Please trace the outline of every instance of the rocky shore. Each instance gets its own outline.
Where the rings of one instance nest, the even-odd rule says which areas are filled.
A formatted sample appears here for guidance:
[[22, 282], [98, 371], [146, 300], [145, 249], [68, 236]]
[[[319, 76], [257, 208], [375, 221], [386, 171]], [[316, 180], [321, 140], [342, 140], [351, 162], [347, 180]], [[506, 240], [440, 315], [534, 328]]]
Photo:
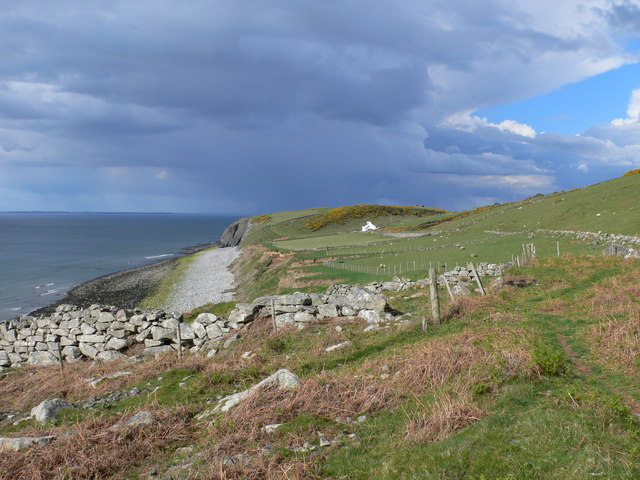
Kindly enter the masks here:
[[[159, 282], [176, 268], [179, 256], [154, 263], [109, 274], [83, 283], [71, 289], [64, 298], [29, 313], [29, 316], [52, 315], [58, 306], [71, 304], [86, 308], [92, 304], [113, 305], [120, 309], [133, 309], [138, 307], [146, 298], [150, 296]], [[185, 310], [213, 301], [226, 301], [232, 298], [230, 291], [233, 286], [233, 275], [227, 271], [227, 267], [240, 252], [237, 248], [221, 248], [219, 252], [215, 250], [205, 255], [206, 262], [196, 262], [196, 272], [187, 272], [185, 280], [176, 286], [176, 293], [171, 301], [171, 305], [167, 305], [167, 310]], [[226, 228], [218, 242], [185, 247], [180, 253], [187, 255], [192, 255], [217, 245], [223, 247], [235, 247], [240, 243], [250, 226], [250, 219], [245, 218], [231, 224]], [[209, 273], [205, 284], [199, 285], [195, 276], [200, 276], [203, 266]], [[184, 302], [177, 299], [184, 296]], [[221, 265], [217, 265], [216, 261], [221, 261]]]
[[43, 308], [31, 312], [29, 316], [49, 315], [53, 313], [59, 305], [69, 304], [87, 307], [92, 304], [115, 305], [124, 309], [132, 309], [136, 307], [146, 298], [150, 295], [157, 283], [174, 269], [177, 264], [177, 258], [172, 258], [155, 263], [106, 275], [81, 284], [71, 289], [64, 298]]

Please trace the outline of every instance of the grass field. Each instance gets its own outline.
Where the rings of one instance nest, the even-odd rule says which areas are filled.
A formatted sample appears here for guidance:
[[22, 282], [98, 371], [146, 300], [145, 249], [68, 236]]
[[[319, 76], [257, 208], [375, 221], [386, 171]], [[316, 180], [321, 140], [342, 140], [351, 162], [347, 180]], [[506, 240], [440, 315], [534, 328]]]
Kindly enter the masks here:
[[[293, 277], [306, 279], [298, 284], [301, 289], [312, 280], [323, 282], [383, 279], [399, 274], [411, 278], [426, 277], [429, 266], [437, 265], [440, 270], [472, 262], [505, 263], [522, 251], [522, 244], [534, 243], [540, 258], [555, 256], [557, 241], [563, 254], [599, 254], [606, 244], [548, 232], [547, 230], [589, 231], [640, 236], [640, 174], [618, 178], [588, 187], [543, 196], [539, 195], [517, 202], [479, 208], [468, 212], [438, 212], [432, 209], [424, 209], [425, 215], [389, 215], [372, 218], [382, 229], [376, 232], [363, 233], [359, 231], [367, 219], [358, 217], [341, 224], [329, 224], [315, 231], [304, 226], [309, 219], [328, 214], [329, 209], [316, 209], [268, 215], [269, 220], [256, 226], [245, 243], [262, 245], [269, 250], [293, 254], [288, 272]], [[410, 234], [421, 233], [425, 236], [393, 237], [384, 233], [400, 234], [404, 231]], [[416, 228], [423, 224], [430, 224], [428, 228]], [[352, 275], [355, 269], [363, 276]], [[324, 260], [331, 266], [321, 267]], [[282, 289], [296, 288], [286, 284]], [[381, 264], [387, 267], [383, 270], [379, 268]]]
[[[137, 387], [146, 393], [91, 410], [67, 410], [55, 424], [43, 427], [27, 421], [4, 428], [1, 435], [58, 434], [71, 431], [51, 444], [0, 458], [0, 472], [5, 479], [50, 472], [52, 468], [67, 472], [71, 478], [146, 478], [151, 470], [196, 478], [256, 479], [260, 478], [447, 479], [534, 479], [637, 478], [640, 474], [640, 425], [635, 415], [640, 412], [640, 367], [637, 338], [640, 262], [617, 258], [570, 256], [545, 259], [510, 272], [506, 280], [528, 279], [527, 288], [507, 287], [486, 297], [466, 297], [453, 304], [444, 298], [445, 321], [422, 332], [419, 323], [428, 303], [413, 290], [390, 295], [391, 305], [413, 316], [408, 325], [364, 333], [364, 325], [342, 319], [320, 322], [300, 331], [270, 332], [268, 320], [254, 324], [232, 348], [213, 359], [188, 356], [126, 365], [131, 374], [92, 388], [82, 379], [88, 375], [85, 365], [69, 365], [62, 376], [54, 367], [29, 368], [30, 376], [16, 371], [4, 372], [0, 385], [0, 399], [5, 409], [34, 405], [61, 392], [72, 402], [122, 388]], [[284, 393], [268, 389], [211, 423], [194, 418], [216, 397], [250, 386], [281, 367], [295, 371], [304, 381], [299, 390]], [[141, 410], [152, 410], [163, 422], [122, 433], [109, 428]], [[91, 366], [91, 375], [104, 375], [124, 368], [116, 362]], [[328, 355], [323, 349], [348, 339], [352, 344]], [[236, 453], [248, 453], [248, 462], [222, 463]], [[275, 433], [265, 433], [262, 426], [283, 423]], [[319, 431], [330, 446], [318, 448]], [[305, 441], [317, 447], [306, 451], [298, 449]]]

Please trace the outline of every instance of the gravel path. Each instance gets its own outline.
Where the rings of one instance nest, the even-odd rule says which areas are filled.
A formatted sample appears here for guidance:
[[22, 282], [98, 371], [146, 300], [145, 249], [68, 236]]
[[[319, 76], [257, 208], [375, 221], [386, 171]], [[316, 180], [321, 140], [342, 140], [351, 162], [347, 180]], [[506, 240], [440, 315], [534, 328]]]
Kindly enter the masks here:
[[228, 266], [240, 255], [240, 249], [236, 247], [211, 249], [198, 254], [197, 257], [188, 268], [183, 278], [175, 287], [173, 297], [167, 306], [166, 310], [184, 312], [208, 303], [215, 303], [233, 300], [234, 293], [230, 291], [234, 286], [234, 275], [228, 270]]

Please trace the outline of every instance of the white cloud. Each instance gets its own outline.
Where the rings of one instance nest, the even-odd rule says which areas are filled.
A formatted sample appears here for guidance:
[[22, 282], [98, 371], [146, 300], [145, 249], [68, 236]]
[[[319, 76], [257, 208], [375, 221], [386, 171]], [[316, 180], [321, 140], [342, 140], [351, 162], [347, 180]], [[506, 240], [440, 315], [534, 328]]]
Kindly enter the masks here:
[[440, 124], [445, 127], [458, 129], [473, 132], [479, 129], [488, 127], [497, 129], [501, 131], [510, 132], [520, 136], [531, 138], [536, 138], [536, 132], [534, 128], [528, 125], [512, 120], [504, 120], [498, 124], [489, 122], [487, 118], [473, 115], [469, 112], [465, 112], [451, 115]]
[[166, 180], [169, 176], [168, 172], [166, 170], [162, 170], [155, 175], [156, 178], [160, 180]]
[[633, 124], [640, 122], [640, 89], [635, 89], [637, 90], [632, 91], [630, 102], [628, 106], [627, 113], [628, 117], [626, 118], [615, 119], [610, 123], [615, 126], [621, 126]]

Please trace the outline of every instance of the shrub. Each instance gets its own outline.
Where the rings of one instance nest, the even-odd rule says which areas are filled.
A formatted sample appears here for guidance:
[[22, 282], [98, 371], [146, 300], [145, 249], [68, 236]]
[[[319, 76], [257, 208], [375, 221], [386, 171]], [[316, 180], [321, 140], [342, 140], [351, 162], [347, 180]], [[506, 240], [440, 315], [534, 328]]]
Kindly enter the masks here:
[[311, 216], [303, 224], [312, 231], [316, 231], [330, 224], [343, 224], [349, 220], [360, 218], [375, 218], [380, 216], [407, 215], [424, 216], [445, 213], [447, 212], [441, 209], [433, 208], [402, 206], [387, 206], [359, 204], [361, 205], [346, 206], [333, 208], [324, 213]]
[[637, 174], [640, 174], [640, 169], [632, 169], [624, 174], [624, 176], [629, 176]]
[[568, 360], [565, 353], [560, 346], [554, 344], [549, 341], [540, 341], [534, 346], [533, 353], [533, 361], [540, 369], [543, 374], [550, 376], [560, 376], [566, 374], [568, 367]]

